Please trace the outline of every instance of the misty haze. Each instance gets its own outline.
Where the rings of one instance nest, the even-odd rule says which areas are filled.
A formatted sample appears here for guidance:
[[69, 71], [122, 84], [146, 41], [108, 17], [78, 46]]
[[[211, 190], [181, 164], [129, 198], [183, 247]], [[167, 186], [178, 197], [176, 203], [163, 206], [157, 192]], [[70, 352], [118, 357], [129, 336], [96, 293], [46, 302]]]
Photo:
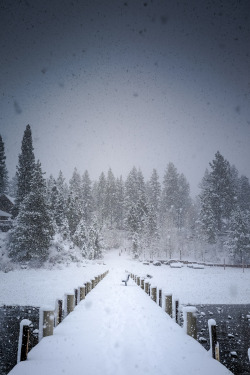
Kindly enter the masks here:
[[250, 315], [250, 147], [250, 5], [248, 1], [192, 1], [157, 0], [139, 1], [58, 0], [38, 2], [11, 0], [0, 4], [1, 85], [0, 124], [0, 375], [69, 374], [190, 374], [250, 374], [250, 347], [249, 331]]

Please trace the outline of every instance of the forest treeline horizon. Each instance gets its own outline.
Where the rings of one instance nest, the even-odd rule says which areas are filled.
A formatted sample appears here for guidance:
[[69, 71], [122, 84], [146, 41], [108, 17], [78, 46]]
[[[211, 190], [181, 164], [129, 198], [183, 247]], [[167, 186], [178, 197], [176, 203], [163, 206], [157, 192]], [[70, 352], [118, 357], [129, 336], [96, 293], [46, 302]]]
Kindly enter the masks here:
[[[184, 174], [179, 172], [172, 162], [168, 163], [161, 184], [156, 168], [152, 172], [151, 176], [146, 182], [140, 169], [133, 167], [124, 181], [122, 176], [115, 177], [110, 167], [106, 174], [102, 171], [98, 180], [92, 181], [87, 170], [81, 175], [75, 167], [68, 184], [60, 170], [57, 177], [51, 175], [45, 180], [40, 161], [35, 161], [31, 127], [27, 125], [23, 137], [15, 177], [9, 182], [3, 139], [0, 135], [0, 194], [8, 194], [16, 199], [12, 214], [12, 226], [8, 236], [8, 257], [11, 262], [18, 263], [26, 262], [33, 266], [41, 266], [45, 262], [60, 263], [65, 256], [65, 252], [72, 261], [83, 259], [100, 259], [104, 250], [112, 245], [119, 246], [122, 232], [134, 257], [146, 259], [167, 258], [188, 259], [200, 261], [226, 261], [233, 264], [250, 263], [250, 185], [247, 177], [239, 174], [237, 168], [231, 164], [217, 151], [209, 165], [200, 184], [200, 193], [194, 200], [190, 195], [190, 186]], [[113, 237], [110, 241], [111, 232]]]

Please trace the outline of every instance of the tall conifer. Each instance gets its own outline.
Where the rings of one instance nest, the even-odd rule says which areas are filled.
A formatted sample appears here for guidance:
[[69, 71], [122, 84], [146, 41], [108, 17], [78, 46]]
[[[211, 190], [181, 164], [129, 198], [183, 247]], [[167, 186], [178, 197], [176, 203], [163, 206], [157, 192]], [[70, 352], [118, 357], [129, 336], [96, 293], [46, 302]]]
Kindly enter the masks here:
[[27, 125], [24, 133], [22, 141], [21, 152], [19, 155], [17, 170], [16, 174], [17, 178], [17, 194], [15, 204], [15, 208], [13, 212], [14, 216], [18, 216], [17, 215], [19, 211], [19, 208], [25, 197], [30, 193], [31, 189], [31, 184], [34, 171], [35, 167], [35, 158], [34, 154], [33, 149], [32, 135], [30, 125]]
[[8, 174], [5, 161], [6, 159], [4, 145], [1, 135], [0, 136], [0, 194], [7, 193], [8, 189]]

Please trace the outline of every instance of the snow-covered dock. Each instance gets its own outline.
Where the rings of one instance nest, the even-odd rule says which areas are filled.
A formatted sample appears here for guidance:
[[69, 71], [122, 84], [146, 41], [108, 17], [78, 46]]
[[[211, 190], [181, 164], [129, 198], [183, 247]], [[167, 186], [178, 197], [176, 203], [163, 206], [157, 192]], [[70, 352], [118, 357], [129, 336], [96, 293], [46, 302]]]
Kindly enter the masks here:
[[19, 362], [8, 375], [57, 375], [62, 374], [115, 375], [176, 374], [208, 375], [215, 374], [232, 374], [222, 364], [211, 358], [210, 354], [194, 339], [186, 335], [183, 329], [179, 326], [131, 280], [124, 286], [122, 279], [124, 268], [117, 267], [110, 270], [109, 274], [76, 307], [59, 326], [55, 327], [53, 336], [43, 338], [37, 346], [30, 351], [27, 361]]

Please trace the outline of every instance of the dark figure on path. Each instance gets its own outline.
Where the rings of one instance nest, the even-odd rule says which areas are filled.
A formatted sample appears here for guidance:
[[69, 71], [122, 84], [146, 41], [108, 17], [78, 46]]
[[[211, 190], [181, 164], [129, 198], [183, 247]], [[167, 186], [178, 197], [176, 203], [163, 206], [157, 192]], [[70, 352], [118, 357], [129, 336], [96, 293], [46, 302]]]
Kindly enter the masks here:
[[127, 286], [127, 283], [129, 279], [130, 275], [128, 273], [126, 280], [123, 280], [121, 281], [125, 283], [125, 286]]

